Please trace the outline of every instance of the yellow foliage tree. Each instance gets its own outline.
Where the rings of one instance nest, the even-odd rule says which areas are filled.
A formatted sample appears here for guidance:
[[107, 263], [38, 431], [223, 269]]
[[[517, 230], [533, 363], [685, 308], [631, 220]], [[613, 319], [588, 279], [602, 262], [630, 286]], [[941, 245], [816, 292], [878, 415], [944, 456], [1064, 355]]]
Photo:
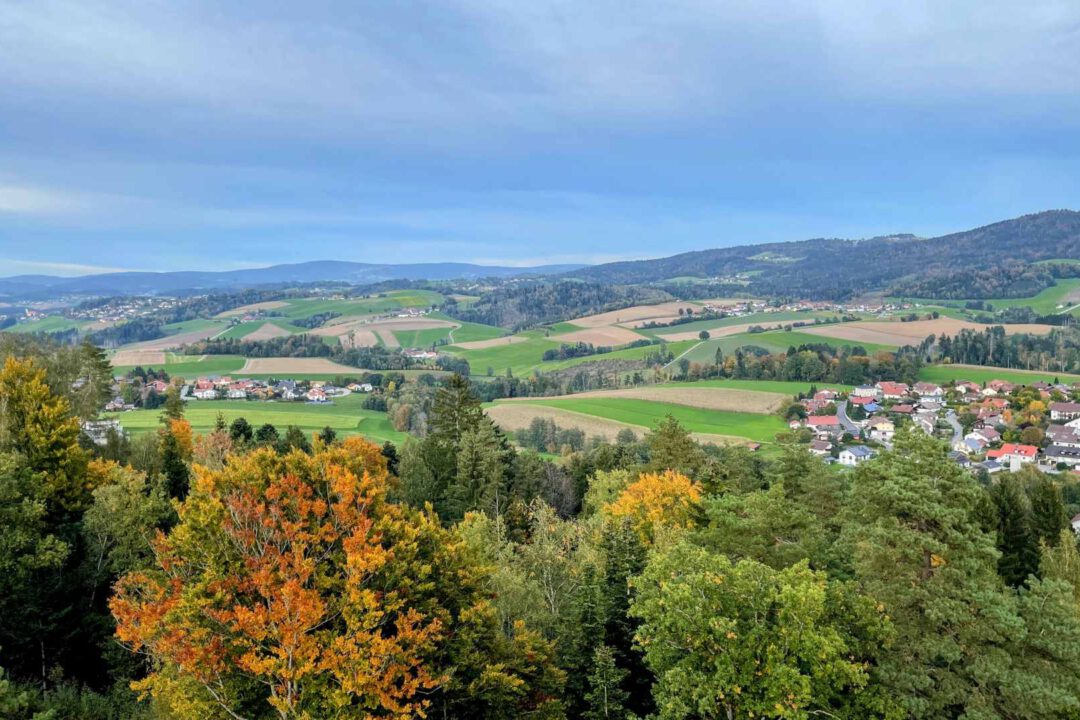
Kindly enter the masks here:
[[670, 470], [659, 473], [643, 473], [621, 493], [617, 499], [604, 509], [610, 517], [629, 519], [636, 533], [647, 543], [652, 543], [659, 528], [685, 528], [693, 526], [700, 509], [699, 505], [701, 494], [699, 486], [683, 474]]

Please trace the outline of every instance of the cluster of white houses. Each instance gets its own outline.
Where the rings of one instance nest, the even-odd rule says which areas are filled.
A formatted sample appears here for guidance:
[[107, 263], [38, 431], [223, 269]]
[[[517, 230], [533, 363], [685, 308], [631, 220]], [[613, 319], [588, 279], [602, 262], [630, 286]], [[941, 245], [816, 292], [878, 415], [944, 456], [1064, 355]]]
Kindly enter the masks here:
[[[921, 382], [912, 385], [886, 381], [854, 388], [846, 395], [831, 389], [821, 390], [802, 402], [809, 416], [791, 422], [792, 429], [806, 427], [815, 433], [809, 447], [812, 453], [835, 459], [843, 465], [856, 465], [873, 456], [874, 450], [858, 442], [872, 441], [889, 447], [898, 423], [909, 422], [928, 434], [934, 435], [938, 428], [948, 427], [952, 434], [950, 457], [961, 466], [990, 472], [1013, 471], [1032, 463], [1049, 472], [1080, 466], [1080, 403], [1053, 400], [1075, 392], [1070, 386], [1038, 383], [1022, 386], [1002, 380], [992, 380], [984, 385], [959, 380], [947, 389], [933, 383]], [[1011, 426], [1009, 396], [1020, 387], [1034, 388], [1047, 404], [1049, 422], [1041, 444], [1003, 442], [1002, 434]], [[974, 415], [975, 420], [965, 433], [951, 407]], [[850, 441], [837, 450], [846, 437]]]

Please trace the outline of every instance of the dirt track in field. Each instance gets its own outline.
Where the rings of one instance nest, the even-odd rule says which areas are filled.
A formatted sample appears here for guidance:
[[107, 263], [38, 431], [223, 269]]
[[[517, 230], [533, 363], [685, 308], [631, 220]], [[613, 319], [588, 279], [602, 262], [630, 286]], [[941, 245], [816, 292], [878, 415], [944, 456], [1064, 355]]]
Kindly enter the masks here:
[[[561, 428], [578, 428], [588, 437], [600, 436], [612, 442], [620, 431], [627, 428], [633, 431], [639, 439], [649, 432], [647, 428], [574, 412], [558, 408], [520, 403], [500, 403], [486, 409], [486, 413], [503, 429], [508, 431], [526, 429], [535, 417], [552, 420]], [[700, 442], [724, 445], [731, 444], [747, 444], [747, 439], [715, 434], [692, 433], [693, 437]]]
[[[776, 411], [788, 395], [777, 393], [725, 388], [701, 387], [645, 387], [611, 390], [594, 391], [572, 394], [571, 398], [626, 398], [644, 400], [654, 402], [663, 402], [719, 411], [742, 412], [766, 414]], [[502, 400], [503, 403], [520, 403], [527, 404], [532, 398]]]
[[216, 317], [222, 318], [243, 315], [250, 312], [256, 312], [264, 310], [270, 310], [287, 307], [288, 303], [281, 301], [264, 301], [266, 302], [255, 303], [239, 307], [219, 313]]
[[356, 368], [339, 364], [325, 358], [251, 358], [246, 360], [244, 367], [234, 375], [251, 374], [275, 374], [279, 375], [300, 374], [332, 374], [355, 375], [362, 371]]
[[[951, 318], [943, 317], [935, 320], [922, 320], [909, 322], [889, 321], [878, 322], [870, 321], [861, 321], [799, 328], [801, 332], [856, 342], [861, 342], [900, 346], [905, 345], [917, 345], [930, 335], [954, 337], [960, 330], [967, 329], [981, 332], [991, 326]], [[1036, 334], [1047, 334], [1053, 326], [1036, 324], [1008, 324], [1003, 326], [1007, 334], [1027, 333]]]
[[244, 336], [243, 339], [249, 341], [254, 341], [265, 340], [290, 335], [289, 332], [271, 323], [265, 323], [252, 332]]

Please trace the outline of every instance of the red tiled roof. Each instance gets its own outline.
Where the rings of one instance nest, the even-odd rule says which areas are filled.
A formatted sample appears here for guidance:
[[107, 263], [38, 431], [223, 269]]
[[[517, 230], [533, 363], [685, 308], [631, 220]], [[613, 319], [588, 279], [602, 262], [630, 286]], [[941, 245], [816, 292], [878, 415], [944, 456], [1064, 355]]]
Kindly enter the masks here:
[[1036, 457], [1038, 450], [1036, 446], [1006, 443], [999, 449], [987, 451], [987, 458], [998, 458], [1010, 455], [1015, 455], [1032, 458]]
[[839, 426], [840, 422], [838, 416], [811, 416], [807, 418], [807, 425], [816, 426]]

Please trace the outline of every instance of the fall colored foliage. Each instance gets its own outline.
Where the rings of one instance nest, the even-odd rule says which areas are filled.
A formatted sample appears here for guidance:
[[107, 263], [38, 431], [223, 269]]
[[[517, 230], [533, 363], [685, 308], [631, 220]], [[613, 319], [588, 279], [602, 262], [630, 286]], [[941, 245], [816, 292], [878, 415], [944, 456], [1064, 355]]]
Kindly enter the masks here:
[[663, 527], [685, 528], [694, 526], [694, 518], [698, 514], [701, 495], [700, 487], [684, 475], [671, 470], [658, 473], [642, 473], [636, 481], [630, 484], [605, 511], [614, 518], [629, 518], [636, 532], [643, 541], [651, 542], [658, 528]]

